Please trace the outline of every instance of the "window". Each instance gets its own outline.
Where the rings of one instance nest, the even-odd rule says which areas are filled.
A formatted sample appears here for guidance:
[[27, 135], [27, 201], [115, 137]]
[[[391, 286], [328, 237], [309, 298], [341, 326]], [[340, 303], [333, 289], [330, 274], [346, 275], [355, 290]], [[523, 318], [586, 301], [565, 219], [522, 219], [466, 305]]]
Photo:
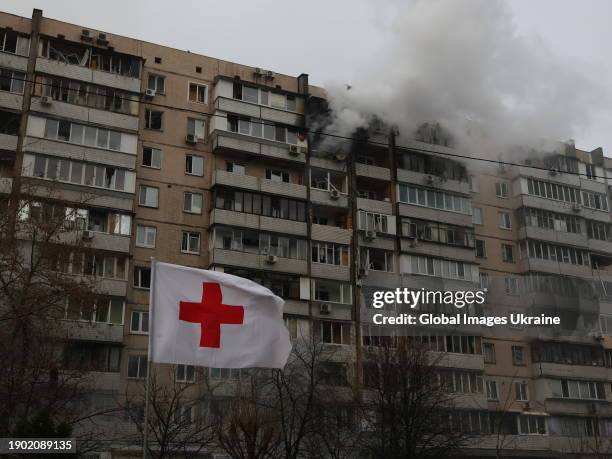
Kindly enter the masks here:
[[195, 254], [199, 254], [200, 250], [200, 233], [192, 232], [187, 232], [182, 232], [182, 236], [181, 251], [184, 253]]
[[189, 154], [186, 154], [186, 162], [185, 171], [187, 175], [203, 176], [203, 171], [204, 161], [203, 157]]
[[518, 279], [513, 277], [506, 277], [504, 278], [505, 284], [505, 293], [508, 295], [517, 295], [518, 293]]
[[123, 324], [123, 317], [124, 303], [121, 298], [101, 298], [96, 301], [95, 314], [95, 322], [99, 323], [114, 324]]
[[207, 86], [205, 85], [189, 82], [189, 91], [188, 98], [189, 96], [189, 101], [203, 104], [207, 103]]
[[486, 383], [486, 389], [487, 399], [490, 400], [494, 400], [492, 401], [498, 400], [498, 395], [497, 382], [493, 380], [487, 380]]
[[136, 356], [129, 356], [128, 363], [128, 378], [144, 379], [147, 374], [147, 364], [148, 364], [146, 355], [138, 355]]
[[538, 241], [529, 240], [527, 243], [523, 242], [521, 244], [521, 255], [524, 257], [530, 256], [529, 257], [547, 260], [556, 261], [560, 263], [589, 266], [590, 264], [590, 259], [588, 251], [578, 249], [573, 247], [561, 246]]
[[509, 194], [509, 188], [508, 183], [505, 182], [495, 183], [496, 189], [496, 196], [500, 198], [508, 198]]
[[246, 167], [242, 164], [235, 162], [228, 162], [230, 161], [226, 162], [226, 171], [238, 175], [244, 176], [246, 172]]
[[352, 304], [351, 284], [327, 280], [316, 279], [312, 281], [314, 285], [315, 300], [323, 302], [328, 302], [346, 304]]
[[512, 245], [507, 244], [503, 244], [501, 245], [502, 249], [502, 260], [505, 262], [514, 263], [514, 246]]
[[495, 347], [493, 343], [484, 342], [483, 344], [483, 348], [484, 362], [487, 363], [496, 363]]
[[323, 343], [332, 344], [349, 345], [352, 343], [351, 334], [351, 327], [350, 323], [337, 322], [333, 321], [319, 321], [319, 327], [315, 327], [315, 331], [318, 332], [318, 337]]
[[266, 179], [277, 182], [282, 182], [289, 183], [289, 172], [273, 169], [266, 169]]
[[359, 213], [359, 228], [363, 230], [371, 230], [382, 233], [389, 233], [394, 234], [395, 228], [391, 228], [389, 224], [389, 216], [384, 214], [375, 213], [371, 212], [361, 211]]
[[191, 365], [178, 364], [176, 367], [176, 382], [188, 383], [195, 382], [195, 367]]
[[3, 29], [5, 30], [0, 30], [0, 51], [26, 56], [28, 54], [29, 46], [29, 38], [18, 34], [18, 33], [13, 30]]
[[585, 164], [586, 170], [586, 177], [591, 180], [595, 180], [597, 178], [596, 169], [594, 165], [590, 164]]
[[202, 193], [186, 192], [184, 194], [184, 211], [188, 213], [201, 214], [202, 212]]
[[472, 214], [471, 199], [466, 197], [450, 193], [423, 188], [405, 184], [399, 184], [400, 202], [442, 210], [461, 213], [469, 215]]
[[103, 344], [99, 343], [92, 343], [84, 341], [75, 341], [68, 344], [64, 351], [64, 364], [67, 369], [86, 371], [109, 372], [119, 372], [121, 350], [121, 346]]
[[306, 217], [305, 202], [249, 192], [244, 192], [236, 190], [230, 190], [218, 188], [215, 194], [215, 207], [221, 209], [267, 216], [275, 218], [286, 219], [296, 221], [305, 221]]
[[161, 168], [161, 150], [153, 148], [147, 147], [143, 147], [143, 156], [142, 165], [146, 167], [154, 168], [159, 169]]
[[516, 401], [525, 401], [525, 402], [529, 400], [528, 395], [528, 384], [525, 382], [515, 382], [515, 397]]
[[335, 265], [348, 266], [349, 264], [349, 246], [325, 242], [319, 242], [313, 241], [311, 244], [311, 260], [315, 263], [322, 263]]
[[472, 266], [465, 263], [452, 260], [448, 260], [424, 256], [408, 255], [410, 273], [453, 279], [472, 280]]
[[121, 150], [122, 136], [126, 135], [119, 132], [70, 122], [66, 120], [58, 120], [46, 118], [45, 123], [44, 137], [49, 139], [67, 142], [105, 149], [117, 150]]
[[332, 386], [344, 386], [348, 385], [346, 366], [345, 364], [333, 362], [319, 362], [316, 368], [316, 376], [320, 384]]
[[154, 90], [158, 94], [165, 94], [165, 77], [160, 75], [153, 74], [149, 74], [148, 80], [148, 84], [147, 89]]
[[5, 91], [19, 94], [23, 94], [25, 79], [25, 74], [21, 72], [0, 68], [0, 91]]
[[518, 415], [518, 430], [519, 434], [524, 435], [544, 435], [547, 433], [546, 426], [546, 419], [544, 416], [526, 415]]
[[156, 228], [152, 226], [137, 225], [136, 239], [136, 247], [155, 248], [156, 240]]
[[580, 204], [580, 189], [575, 188], [550, 182], [546, 182], [529, 178], [527, 181], [528, 194], [550, 199]]
[[187, 123], [187, 134], [195, 137], [196, 141], [203, 140], [205, 137], [205, 123], [203, 120], [188, 118]]
[[487, 289], [489, 284], [489, 278], [488, 273], [479, 272], [479, 288], [482, 289]]
[[486, 245], [484, 240], [476, 239], [475, 242], [476, 253], [476, 257], [481, 258], [486, 258]]
[[511, 229], [511, 221], [509, 212], [501, 211], [499, 212], [498, 213], [498, 223], [500, 228], [505, 229]]
[[473, 210], [472, 220], [473, 224], [483, 225], [483, 212], [482, 208], [476, 207], [475, 207], [471, 210]]
[[149, 330], [149, 313], [145, 311], [132, 311], [131, 316], [130, 332], [134, 334], [148, 334]]
[[139, 190], [139, 206], [158, 208], [159, 188], [156, 187], [152, 187], [144, 185], [140, 185]]
[[518, 366], [526, 365], [525, 364], [524, 353], [524, 349], [523, 346], [518, 346], [514, 345], [513, 347], [512, 345], [512, 357], [513, 365]]
[[378, 271], [389, 272], [394, 272], [393, 259], [393, 252], [379, 249], [369, 248], [362, 248], [361, 256], [362, 268]]
[[244, 372], [248, 371], [244, 369], [217, 368], [213, 367], [209, 367], [209, 374], [210, 378], [215, 379], [221, 379], [240, 380], [243, 375], [243, 371]]
[[162, 130], [162, 124], [163, 112], [150, 109], [145, 109], [145, 128], [155, 130]]
[[564, 380], [553, 380], [550, 382], [553, 396], [563, 398], [590, 400], [605, 400], [606, 398], [604, 384], [598, 381], [572, 380], [562, 379]]
[[150, 267], [146, 267], [134, 266], [134, 288], [150, 289], [151, 281], [151, 271]]

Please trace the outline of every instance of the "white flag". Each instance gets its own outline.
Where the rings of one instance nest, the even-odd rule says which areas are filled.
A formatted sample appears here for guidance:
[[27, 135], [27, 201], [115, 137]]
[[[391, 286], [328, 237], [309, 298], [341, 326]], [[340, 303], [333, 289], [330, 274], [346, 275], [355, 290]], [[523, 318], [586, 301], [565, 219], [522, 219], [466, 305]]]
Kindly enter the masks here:
[[150, 358], [153, 362], [224, 368], [245, 368], [249, 367], [272, 368], [283, 368], [291, 351], [291, 342], [283, 318], [283, 300], [264, 287], [247, 279], [223, 273], [158, 262], [154, 262], [152, 270], [151, 301], [151, 322], [149, 342]]

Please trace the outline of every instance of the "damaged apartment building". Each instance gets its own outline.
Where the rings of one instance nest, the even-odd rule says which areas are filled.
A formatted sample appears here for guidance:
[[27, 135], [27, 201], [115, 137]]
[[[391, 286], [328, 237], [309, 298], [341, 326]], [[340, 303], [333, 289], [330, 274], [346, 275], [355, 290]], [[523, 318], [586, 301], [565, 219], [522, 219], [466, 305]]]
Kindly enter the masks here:
[[[504, 411], [504, 448], [541, 458], [573, 452], [575, 438], [591, 440], [612, 435], [612, 237], [609, 197], [612, 163], [599, 148], [589, 153], [568, 145], [567, 150], [522, 166], [480, 165], [477, 170], [453, 157], [453, 144], [436, 125], [425, 126], [398, 146], [395, 132], [378, 125], [355, 135], [357, 139], [327, 146], [321, 137], [306, 131], [328, 111], [323, 89], [308, 84], [307, 74], [293, 77], [49, 19], [36, 9], [30, 19], [0, 12], [0, 193], [10, 193], [15, 172], [43, 183], [55, 183], [65, 204], [91, 196], [78, 213], [79, 227], [97, 262], [87, 271], [88, 263], [70, 261], [70, 273], [96, 277], [99, 291], [109, 302], [104, 314], [87, 314], [68, 308], [64, 319], [78, 330], [65, 345], [66, 362], [76, 362], [93, 375], [98, 389], [91, 404], [109, 407], [132, 384], [143, 381], [147, 373], [148, 311], [151, 259], [247, 276], [285, 299], [285, 319], [292, 338], [305, 333], [343, 351], [326, 366], [328, 384], [349, 386], [368, 373], [367, 351], [380, 341], [380, 332], [363, 320], [370, 291], [400, 288], [459, 290], [489, 289], [486, 310], [510, 313], [524, 307], [535, 314], [555, 312], [573, 326], [558, 335], [534, 336], [524, 332], [499, 336], [479, 327], [469, 335], [421, 335], [434, 352], [449, 354], [444, 361], [455, 391], [471, 394], [457, 427], [480, 437], [467, 454], [494, 458], [501, 433], [492, 431], [489, 413]], [[196, 383], [202, 374], [229, 385], [241, 372], [178, 366], [177, 380]], [[108, 421], [103, 432], [138, 432], [127, 422]], [[122, 457], [123, 445], [109, 443], [97, 458]], [[211, 402], [188, 413], [195, 421]]]

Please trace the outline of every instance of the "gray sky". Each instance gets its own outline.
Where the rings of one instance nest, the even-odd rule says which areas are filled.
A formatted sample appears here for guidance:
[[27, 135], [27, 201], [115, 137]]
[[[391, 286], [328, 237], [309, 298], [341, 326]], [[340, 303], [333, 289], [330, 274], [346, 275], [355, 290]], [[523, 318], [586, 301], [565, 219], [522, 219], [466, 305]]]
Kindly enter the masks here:
[[[312, 84], [323, 85], [333, 82], [351, 82], [361, 68], [377, 62], [390, 38], [390, 27], [398, 9], [410, 0], [310, 0], [298, 2], [293, 0], [226, 1], [188, 0], [161, 1], [157, 0], [107, 0], [94, 2], [83, 0], [5, 0], [0, 9], [29, 17], [33, 8], [42, 8], [45, 16], [69, 22], [249, 65], [262, 67], [289, 74], [309, 73]], [[605, 0], [508, 0], [517, 28], [526, 35], [538, 35], [559, 57], [568, 58], [600, 84], [606, 97], [612, 96], [612, 61], [609, 48], [612, 38], [609, 22], [612, 18], [612, 2]], [[612, 108], [598, 112], [589, 126], [574, 134], [578, 148], [589, 149], [602, 145], [607, 156], [612, 156]]]

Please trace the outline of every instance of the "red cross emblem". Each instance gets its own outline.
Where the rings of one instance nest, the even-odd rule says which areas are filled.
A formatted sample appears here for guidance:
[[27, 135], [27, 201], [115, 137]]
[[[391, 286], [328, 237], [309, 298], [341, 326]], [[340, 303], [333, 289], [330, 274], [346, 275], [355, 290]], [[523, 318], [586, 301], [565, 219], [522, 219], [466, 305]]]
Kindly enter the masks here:
[[244, 307], [240, 305], [226, 305], [222, 303], [222, 293], [219, 283], [203, 282], [203, 290], [201, 302], [190, 302], [180, 301], [179, 320], [194, 323], [200, 323], [201, 327], [200, 347], [220, 348], [221, 328], [221, 324], [242, 324], [244, 317]]

